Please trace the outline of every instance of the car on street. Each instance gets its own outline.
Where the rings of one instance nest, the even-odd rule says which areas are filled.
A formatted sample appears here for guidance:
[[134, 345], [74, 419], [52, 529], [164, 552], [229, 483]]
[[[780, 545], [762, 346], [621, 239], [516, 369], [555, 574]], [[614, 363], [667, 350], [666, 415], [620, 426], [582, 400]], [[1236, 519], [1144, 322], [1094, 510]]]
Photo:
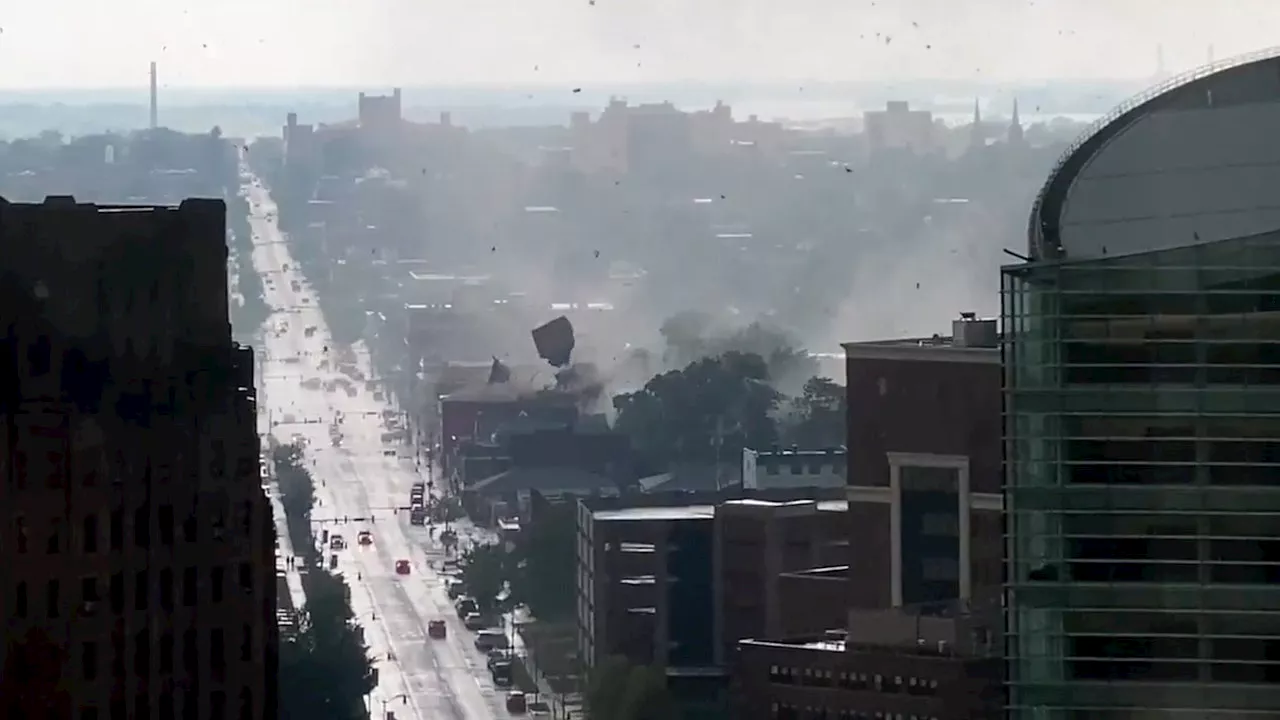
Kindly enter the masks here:
[[358, 533], [358, 543], [362, 546], [369, 546], [373, 544], [373, 540], [371, 532], [367, 530], [363, 530]]
[[523, 692], [517, 691], [510, 691], [506, 697], [506, 707], [507, 711], [513, 714], [524, 714], [527, 709], [527, 701]]
[[336, 551], [345, 549], [346, 545], [344, 537], [338, 534], [334, 534], [330, 536], [329, 546], [331, 550]]
[[476, 649], [486, 653], [492, 650], [498, 650], [508, 648], [510, 644], [509, 640], [505, 633], [500, 629], [483, 629], [478, 631], [474, 643]]
[[428, 622], [428, 636], [434, 639], [444, 639], [447, 635], [447, 627], [443, 619], [435, 619]]
[[395, 569], [396, 574], [401, 575], [409, 575], [411, 572], [410, 562], [406, 559], [396, 560]]

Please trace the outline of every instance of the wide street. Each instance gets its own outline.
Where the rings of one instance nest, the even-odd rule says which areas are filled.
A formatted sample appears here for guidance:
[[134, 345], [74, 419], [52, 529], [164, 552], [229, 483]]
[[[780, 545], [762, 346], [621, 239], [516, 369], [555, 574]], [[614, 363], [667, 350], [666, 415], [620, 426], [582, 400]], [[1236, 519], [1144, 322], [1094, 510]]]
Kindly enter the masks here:
[[[253, 264], [264, 280], [266, 302], [276, 310], [264, 326], [259, 399], [281, 444], [301, 440], [316, 486], [313, 534], [340, 533], [348, 548], [324, 556], [337, 555], [337, 569], [351, 586], [352, 606], [379, 671], [379, 683], [371, 698], [372, 717], [385, 720], [389, 711], [396, 718], [456, 718], [462, 720], [506, 717], [503, 691], [494, 688], [481, 653], [473, 648], [473, 634], [464, 629], [446, 596], [441, 576], [432, 568], [442, 557], [424, 527], [411, 526], [406, 512], [411, 486], [427, 477], [415, 469], [410, 447], [383, 442], [385, 410], [397, 415], [389, 401], [365, 386], [371, 371], [367, 355], [357, 351], [355, 380], [351, 368], [339, 369], [329, 346], [328, 332], [314, 296], [290, 255], [276, 221], [276, 208], [265, 188], [252, 178], [245, 181], [255, 245]], [[447, 640], [428, 639], [427, 622], [439, 618], [448, 624]], [[356, 539], [361, 530], [372, 531], [373, 544], [361, 547]], [[407, 576], [395, 573], [398, 560], [408, 560], [412, 570]], [[334, 429], [342, 436], [336, 446], [330, 438]]]

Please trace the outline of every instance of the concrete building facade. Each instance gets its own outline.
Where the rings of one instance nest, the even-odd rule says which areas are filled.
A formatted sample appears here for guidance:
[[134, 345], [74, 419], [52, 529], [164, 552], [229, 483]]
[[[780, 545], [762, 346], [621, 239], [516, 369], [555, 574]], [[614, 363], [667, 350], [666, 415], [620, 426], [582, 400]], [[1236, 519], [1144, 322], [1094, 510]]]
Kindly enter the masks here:
[[0, 204], [0, 408], [0, 616], [6, 623], [0, 650], [0, 711], [24, 717], [131, 718], [202, 717], [275, 718], [277, 632], [272, 514], [259, 480], [253, 353], [232, 343], [227, 313], [225, 207], [221, 201], [190, 200], [177, 207], [107, 207], [75, 203], [70, 197], [33, 205]]

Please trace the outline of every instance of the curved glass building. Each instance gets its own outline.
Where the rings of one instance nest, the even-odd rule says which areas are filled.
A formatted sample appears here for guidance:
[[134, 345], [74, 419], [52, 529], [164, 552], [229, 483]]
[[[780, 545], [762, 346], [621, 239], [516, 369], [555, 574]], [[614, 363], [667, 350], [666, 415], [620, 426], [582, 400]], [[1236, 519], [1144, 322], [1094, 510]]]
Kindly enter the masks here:
[[1051, 720], [1280, 718], [1280, 64], [1279, 53], [1265, 53], [1205, 68], [1125, 104], [1075, 144], [1051, 175], [1032, 210], [1028, 263], [1004, 268], [1006, 588], [1009, 718]]

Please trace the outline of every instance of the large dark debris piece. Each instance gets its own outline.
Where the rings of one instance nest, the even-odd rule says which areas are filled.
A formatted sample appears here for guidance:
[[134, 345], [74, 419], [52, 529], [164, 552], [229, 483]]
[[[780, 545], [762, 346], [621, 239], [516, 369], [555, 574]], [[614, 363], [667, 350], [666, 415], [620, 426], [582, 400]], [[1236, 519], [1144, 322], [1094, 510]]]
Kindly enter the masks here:
[[575, 346], [574, 329], [568, 318], [562, 315], [533, 330], [532, 335], [539, 356], [555, 367], [564, 367], [569, 365], [571, 356]]

